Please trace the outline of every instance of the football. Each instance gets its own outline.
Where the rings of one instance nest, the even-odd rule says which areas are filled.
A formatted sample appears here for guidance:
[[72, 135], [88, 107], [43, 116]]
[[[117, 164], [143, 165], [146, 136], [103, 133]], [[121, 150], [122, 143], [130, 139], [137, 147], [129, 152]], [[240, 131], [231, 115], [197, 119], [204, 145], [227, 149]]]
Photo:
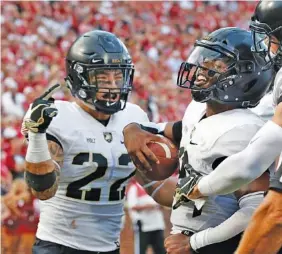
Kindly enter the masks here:
[[177, 148], [170, 140], [165, 137], [161, 136], [163, 140], [163, 142], [152, 142], [148, 143], [148, 146], [151, 150], [156, 156], [159, 160], [160, 164], [155, 164], [152, 166], [152, 170], [145, 173], [146, 177], [150, 179], [151, 180], [157, 180], [155, 181], [163, 180], [169, 177], [174, 173], [177, 168], [178, 164], [178, 150]]

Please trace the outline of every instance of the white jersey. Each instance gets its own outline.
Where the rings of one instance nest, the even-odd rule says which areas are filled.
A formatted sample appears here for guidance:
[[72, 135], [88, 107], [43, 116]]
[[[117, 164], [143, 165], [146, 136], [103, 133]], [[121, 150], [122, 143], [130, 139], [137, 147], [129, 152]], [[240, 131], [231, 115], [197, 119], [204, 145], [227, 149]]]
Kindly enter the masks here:
[[149, 121], [145, 112], [138, 106], [128, 103], [125, 109], [111, 116], [106, 127], [88, 114], [75, 103], [60, 101], [54, 101], [59, 114], [53, 119], [47, 131], [47, 138], [55, 138], [62, 146], [64, 153], [64, 163], [61, 169], [60, 182], [55, 196], [49, 200], [40, 202], [40, 220], [36, 236], [40, 239], [53, 242], [81, 250], [103, 252], [115, 250], [119, 245], [119, 238], [123, 213], [123, 208], [125, 188], [129, 180], [134, 174], [135, 168], [129, 157], [123, 142], [122, 130], [128, 123]]
[[[273, 97], [276, 95], [270, 91], [269, 93], [265, 94], [258, 105], [253, 108], [249, 109], [260, 117], [265, 121], [271, 120], [274, 114], [274, 108], [275, 106], [273, 102]], [[206, 107], [206, 103], [202, 103], [192, 100], [189, 106], [192, 106], [194, 110], [190, 112], [194, 112], [192, 114], [196, 115], [198, 111], [204, 110]], [[278, 86], [278, 75], [280, 78], [281, 92], [282, 94], [282, 84], [281, 86], [282, 80], [282, 69], [279, 71], [276, 76], [275, 85]]]
[[[180, 145], [180, 169], [179, 178], [186, 177], [186, 168], [190, 166], [195, 170], [203, 175], [207, 175], [212, 172], [223, 159], [244, 149], [249, 143], [251, 139], [264, 123], [262, 119], [248, 109], [235, 109], [218, 114], [202, 119], [205, 114], [205, 107], [200, 108], [194, 101], [186, 110], [182, 123], [182, 137]], [[189, 230], [193, 232], [197, 232], [208, 228], [217, 226], [228, 218], [239, 209], [237, 200], [233, 194], [228, 194], [209, 197], [203, 207], [200, 215], [192, 214], [195, 212], [193, 203], [187, 203], [172, 211], [171, 220], [174, 231], [183, 230]]]
[[262, 98], [257, 106], [253, 108], [250, 108], [250, 110], [259, 116], [265, 121], [271, 120], [274, 114], [273, 100], [273, 96], [272, 92], [268, 92], [270, 93], [265, 94], [263, 98]]

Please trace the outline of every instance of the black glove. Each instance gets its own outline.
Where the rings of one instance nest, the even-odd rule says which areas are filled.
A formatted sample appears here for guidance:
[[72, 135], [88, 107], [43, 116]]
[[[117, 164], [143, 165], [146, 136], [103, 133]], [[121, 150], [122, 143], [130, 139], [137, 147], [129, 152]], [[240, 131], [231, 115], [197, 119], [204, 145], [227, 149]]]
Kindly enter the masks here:
[[61, 84], [56, 84], [50, 88], [42, 95], [38, 98], [33, 101], [30, 114], [30, 118], [24, 119], [24, 127], [29, 130], [35, 133], [45, 133], [52, 120], [52, 118], [56, 116], [58, 114], [58, 110], [55, 108], [54, 103], [54, 98], [51, 97], [57, 90], [61, 88]]
[[194, 170], [191, 166], [190, 167], [187, 171], [189, 174], [187, 177], [180, 179], [179, 180], [176, 187], [175, 197], [176, 201], [174, 205], [173, 204], [173, 209], [176, 209], [184, 203], [191, 201], [187, 196], [190, 194], [193, 189], [197, 184], [202, 177], [202, 175]]

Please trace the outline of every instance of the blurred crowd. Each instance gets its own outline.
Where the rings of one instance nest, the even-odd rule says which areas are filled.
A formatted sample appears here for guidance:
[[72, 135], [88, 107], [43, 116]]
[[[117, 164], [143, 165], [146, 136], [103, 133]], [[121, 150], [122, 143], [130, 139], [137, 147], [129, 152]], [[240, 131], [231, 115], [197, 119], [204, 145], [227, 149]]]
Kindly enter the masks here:
[[[165, 1], [155, 2], [113, 1], [94, 2], [80, 1], [62, 2], [56, 1], [25, 1], [17, 2], [3, 1], [1, 5], [1, 90], [1, 108], [2, 112], [1, 131], [2, 137], [1, 168], [2, 224], [7, 233], [23, 232], [34, 233], [38, 216], [36, 202], [30, 194], [23, 181], [24, 157], [26, 147], [20, 132], [21, 121], [30, 103], [49, 86], [64, 82], [65, 73], [64, 68], [64, 57], [70, 45], [76, 38], [80, 34], [93, 29], [100, 29], [113, 32], [125, 42], [133, 59], [136, 70], [135, 74], [134, 87], [130, 100], [145, 109], [153, 121], [173, 121], [182, 117], [186, 107], [191, 99], [188, 91], [176, 87], [176, 79], [179, 66], [188, 56], [195, 40], [220, 27], [233, 26], [248, 28], [248, 21], [254, 9], [256, 2], [236, 1], [207, 1], [181, 2]], [[66, 89], [55, 95], [55, 99], [72, 100], [71, 95]], [[18, 211], [25, 208], [25, 212]]]

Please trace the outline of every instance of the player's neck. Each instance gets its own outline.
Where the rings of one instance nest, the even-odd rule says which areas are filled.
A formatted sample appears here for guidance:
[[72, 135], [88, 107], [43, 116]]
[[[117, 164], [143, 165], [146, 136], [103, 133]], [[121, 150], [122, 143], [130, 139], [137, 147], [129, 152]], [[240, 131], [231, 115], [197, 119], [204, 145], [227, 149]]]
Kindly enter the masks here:
[[230, 110], [235, 109], [235, 107], [233, 106], [220, 104], [220, 103], [210, 101], [206, 103], [206, 115], [207, 117], [224, 112]]
[[89, 114], [94, 118], [98, 120], [100, 120], [104, 121], [109, 119], [110, 117], [111, 116], [98, 111], [92, 109], [86, 105], [81, 101], [80, 100], [76, 100], [76, 102], [83, 110]]

